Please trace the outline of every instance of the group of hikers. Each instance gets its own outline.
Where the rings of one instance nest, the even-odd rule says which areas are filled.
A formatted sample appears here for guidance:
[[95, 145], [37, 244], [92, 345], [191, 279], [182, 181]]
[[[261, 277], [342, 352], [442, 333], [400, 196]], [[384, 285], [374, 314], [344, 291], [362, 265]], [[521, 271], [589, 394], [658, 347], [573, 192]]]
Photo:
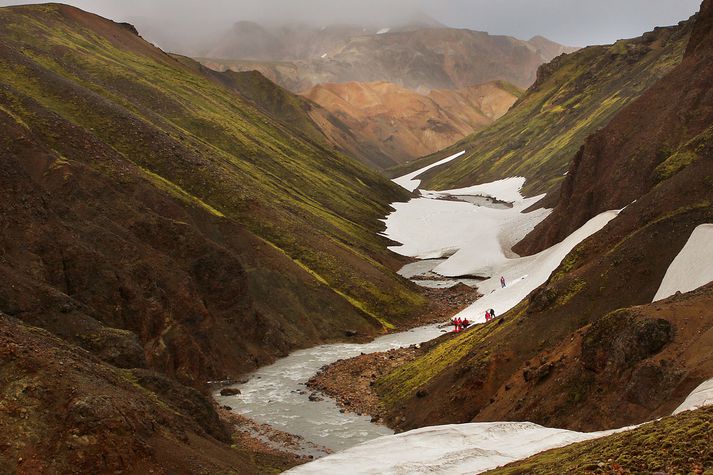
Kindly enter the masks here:
[[470, 321], [466, 318], [461, 319], [460, 317], [456, 318], [454, 317], [451, 321], [451, 325], [455, 326], [453, 331], [456, 333], [463, 331], [470, 325]]
[[[467, 329], [471, 322], [466, 318], [455, 317], [451, 319], [451, 324], [454, 328], [453, 332], [458, 333]], [[487, 323], [495, 319], [495, 312], [492, 308], [485, 311], [485, 322]], [[501, 276], [500, 279], [500, 283], [502, 288], [506, 287], [505, 277]]]
[[486, 323], [489, 322], [495, 318], [495, 313], [493, 309], [488, 309], [490, 310], [486, 310], [485, 315], [485, 319]]
[[[458, 333], [467, 329], [471, 322], [466, 318], [455, 317], [451, 319], [451, 324], [454, 328], [453, 332]], [[495, 319], [495, 312], [492, 308], [485, 311], [485, 322], [487, 323]]]

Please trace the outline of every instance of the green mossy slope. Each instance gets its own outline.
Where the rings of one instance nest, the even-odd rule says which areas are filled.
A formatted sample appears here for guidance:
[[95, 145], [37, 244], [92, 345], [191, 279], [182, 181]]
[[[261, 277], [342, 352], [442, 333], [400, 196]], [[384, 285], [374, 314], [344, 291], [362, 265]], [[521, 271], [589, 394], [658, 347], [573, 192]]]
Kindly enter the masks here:
[[[224, 83], [183, 59], [176, 59], [148, 45], [126, 28], [67, 7], [52, 5], [1, 9], [0, 80], [4, 88], [2, 106], [16, 121], [44, 134], [51, 148], [62, 153], [62, 132], [36, 121], [29, 107], [23, 105], [30, 97], [42, 107], [84, 130], [128, 160], [144, 169], [149, 179], [213, 213], [241, 223], [303, 265], [334, 288], [386, 320], [405, 318], [422, 301], [389, 270], [395, 259], [384, 250], [384, 240], [375, 236], [381, 226], [378, 219], [388, 212], [388, 202], [404, 198], [403, 192], [351, 159], [329, 150], [318, 141], [317, 131], [301, 117], [296, 132], [256, 108], [224, 84], [249, 81], [253, 78], [230, 73]], [[276, 101], [298, 100], [299, 104], [271, 105], [274, 113], [304, 107], [303, 101], [283, 91]], [[263, 96], [271, 93], [261, 81]], [[70, 162], [77, 157], [63, 153]]]
[[466, 150], [464, 157], [426, 173], [424, 186], [429, 189], [448, 189], [473, 185], [511, 176], [525, 176], [528, 180], [523, 191], [529, 196], [558, 190], [572, 158], [584, 142], [585, 137], [606, 124], [619, 111], [680, 63], [690, 34], [690, 22], [675, 27], [659, 28], [636, 39], [619, 41], [613, 45], [588, 47], [571, 54], [559, 57], [539, 69], [537, 81], [505, 116], [489, 127], [438, 153], [437, 157], [429, 156], [398, 169], [390, 171], [391, 175], [407, 173], [458, 151]]
[[563, 473], [600, 474], [709, 473], [713, 468], [713, 406], [692, 411], [688, 411], [646, 424], [634, 430], [541, 453], [522, 461], [485, 473], [504, 475], [545, 474]]

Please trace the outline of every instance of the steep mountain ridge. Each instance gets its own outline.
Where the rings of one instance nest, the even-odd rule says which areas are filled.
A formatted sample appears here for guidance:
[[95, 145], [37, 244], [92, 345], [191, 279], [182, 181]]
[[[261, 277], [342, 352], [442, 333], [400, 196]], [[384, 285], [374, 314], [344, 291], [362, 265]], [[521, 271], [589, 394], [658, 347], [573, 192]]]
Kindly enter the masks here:
[[606, 127], [588, 137], [571, 164], [557, 204], [551, 216], [537, 227], [516, 249], [524, 253], [533, 253], [560, 240], [591, 217], [606, 209], [619, 209], [638, 199], [667, 179], [699, 160], [709, 158], [713, 123], [713, 65], [710, 48], [712, 15], [710, 2], [705, 1], [695, 22], [682, 64], [650, 88], [638, 99], [614, 118]]
[[447, 336], [423, 356], [377, 381], [378, 391], [392, 412], [391, 423], [401, 428], [465, 421], [528, 420], [550, 426], [582, 430], [613, 428], [649, 420], [669, 413], [695, 386], [713, 376], [713, 354], [710, 350], [713, 327], [712, 298], [713, 284], [651, 304], [666, 271], [697, 225], [713, 222], [713, 153], [710, 129], [713, 119], [711, 69], [713, 62], [710, 33], [713, 22], [713, 1], [705, 0], [697, 17], [683, 61], [640, 97], [621, 110], [605, 128], [589, 137], [573, 162], [557, 210], [532, 233], [541, 247], [575, 228], [586, 218], [604, 209], [625, 208], [604, 229], [576, 246], [544, 284], [500, 319], [456, 336]]
[[321, 84], [307, 91], [304, 96], [328, 110], [347, 126], [351, 133], [359, 137], [366, 150], [377, 150], [370, 162], [381, 169], [403, 161], [428, 154], [444, 148], [501, 117], [517, 99], [520, 92], [516, 87], [500, 82], [494, 82], [456, 90], [432, 90], [426, 95], [389, 83], [351, 83]]
[[[554, 204], [571, 159], [588, 135], [607, 124], [617, 112], [642, 94], [659, 79], [681, 62], [692, 26], [691, 21], [667, 28], [658, 28], [638, 38], [620, 41], [609, 46], [591, 46], [554, 60], [540, 67], [537, 80], [511, 110], [495, 124], [453, 145], [441, 153], [410, 164], [406, 170], [415, 170], [442, 157], [463, 150], [467, 151], [466, 155], [458, 160], [424, 174], [424, 186], [430, 189], [451, 189], [487, 182], [506, 176], [525, 176], [527, 180], [524, 191], [528, 196], [549, 192], [549, 204]], [[391, 174], [405, 173], [405, 168], [396, 168]]]
[[[457, 89], [496, 80], [503, 80], [521, 87], [528, 87], [536, 78], [535, 74], [538, 66], [549, 61], [559, 54], [576, 50], [536, 37], [531, 42], [464, 29], [424, 27], [389, 30], [380, 34], [370, 31], [344, 30], [336, 34], [337, 29], [326, 28], [317, 32], [299, 29], [272, 33], [265, 27], [252, 24], [251, 29], [260, 28], [264, 35], [247, 35], [252, 40], [240, 42], [229, 35], [206, 57], [199, 59], [204, 64], [218, 70], [258, 70], [271, 80], [295, 92], [303, 92], [319, 84], [328, 83], [385, 81], [414, 90]], [[239, 29], [232, 32], [239, 38], [245, 36]], [[273, 39], [258, 42], [256, 38], [263, 36]], [[252, 43], [259, 44], [259, 52], [251, 47]]]
[[225, 85], [231, 81], [184, 58], [179, 61], [143, 41], [132, 29], [64, 5], [0, 8], [0, 111], [2, 154], [0, 181], [5, 198], [0, 205], [5, 230], [2, 237], [0, 310], [29, 323], [42, 326], [124, 367], [146, 366], [163, 371], [185, 383], [201, 387], [206, 379], [242, 373], [299, 347], [343, 336], [348, 329], [368, 336], [407, 319], [426, 303], [412, 285], [392, 273], [401, 262], [385, 250], [386, 241], [376, 235], [389, 203], [407, 194], [357, 163], [261, 112]]

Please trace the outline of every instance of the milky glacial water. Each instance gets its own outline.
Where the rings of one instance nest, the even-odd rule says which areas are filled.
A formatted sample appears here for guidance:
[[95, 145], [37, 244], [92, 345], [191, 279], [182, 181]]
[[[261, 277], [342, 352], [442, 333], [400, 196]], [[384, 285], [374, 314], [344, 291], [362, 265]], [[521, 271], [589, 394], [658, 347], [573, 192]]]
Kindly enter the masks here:
[[478, 284], [483, 279], [459, 278], [445, 278], [432, 272], [434, 268], [447, 260], [445, 259], [426, 259], [417, 261], [405, 265], [397, 272], [401, 276], [412, 280], [415, 284], [429, 288], [450, 288], [460, 283], [476, 288]]
[[394, 434], [389, 428], [371, 422], [369, 417], [346, 412], [341, 414], [334, 400], [326, 397], [321, 401], [309, 401], [310, 390], [304, 385], [323, 366], [339, 360], [354, 357], [364, 353], [381, 352], [430, 340], [442, 334], [442, 330], [435, 325], [430, 325], [403, 332], [386, 335], [364, 344], [330, 344], [297, 351], [269, 366], [264, 367], [251, 374], [247, 382], [233, 386], [240, 390], [241, 394], [234, 396], [221, 396], [217, 392], [214, 397], [222, 405], [228, 405], [236, 412], [258, 422], [268, 424], [279, 430], [301, 436], [308, 441], [336, 451], [343, 450], [383, 435]]

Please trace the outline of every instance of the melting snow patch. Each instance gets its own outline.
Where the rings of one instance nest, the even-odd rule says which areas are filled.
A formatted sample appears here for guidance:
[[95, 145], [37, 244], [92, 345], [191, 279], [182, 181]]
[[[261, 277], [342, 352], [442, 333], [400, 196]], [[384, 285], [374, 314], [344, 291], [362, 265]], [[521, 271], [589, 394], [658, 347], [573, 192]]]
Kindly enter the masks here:
[[[458, 315], [476, 323], [483, 322], [486, 309], [493, 309], [499, 316], [515, 306], [533, 290], [546, 281], [568, 253], [579, 243], [602, 228], [617, 215], [619, 211], [608, 211], [596, 216], [562, 242], [536, 255], [521, 258], [511, 253], [511, 248], [549, 214], [552, 210], [542, 209], [527, 213], [522, 212], [540, 200], [541, 196], [526, 199], [519, 193], [526, 179], [519, 177], [512, 177], [494, 182], [465, 188], [440, 192], [422, 191], [422, 198], [413, 199], [406, 203], [393, 203], [395, 211], [385, 218], [386, 228], [385, 235], [402, 245], [388, 248], [399, 254], [420, 259], [448, 258], [433, 269], [435, 273], [447, 277], [477, 276], [488, 279], [478, 283], [478, 290], [484, 296]], [[443, 200], [449, 196], [486, 196], [513, 204], [511, 208], [499, 209], [459, 201]], [[413, 179], [425, 170], [420, 170], [394, 181], [402, 185], [417, 186]], [[501, 275], [506, 280], [506, 287], [502, 288], [500, 282]], [[455, 156], [443, 160], [450, 162]]]
[[[449, 425], [428, 427], [390, 436], [384, 436], [296, 468], [286, 472], [297, 474], [337, 473], [370, 474], [467, 474], [480, 473], [555, 448], [634, 429], [639, 426], [631, 426], [613, 430], [586, 433], [550, 428], [527, 422], [492, 422]], [[713, 404], [713, 378], [698, 386], [673, 414]]]
[[[492, 182], [464, 188], [449, 190], [442, 192], [438, 192], [439, 194], [456, 195], [463, 195], [486, 196], [502, 201], [509, 202], [513, 202], [523, 200], [523, 197], [520, 192], [526, 180], [524, 177], [511, 177]], [[437, 193], [433, 192], [423, 191], [424, 194], [429, 193]], [[539, 201], [544, 195], [538, 197]]]
[[387, 33], [390, 31], [390, 28], [383, 28], [376, 32], [378, 33], [375, 34], [379, 35]]
[[392, 436], [382, 437], [293, 469], [286, 473], [305, 474], [333, 473], [368, 474], [423, 474], [430, 473], [465, 474], [479, 473], [535, 454], [542, 451], [607, 435], [616, 431], [584, 433], [548, 428], [527, 422], [497, 422], [493, 423], [476, 423], [427, 427]]
[[710, 379], [699, 385], [673, 413], [674, 415], [684, 411], [697, 409], [698, 408], [707, 406], [713, 404], [713, 379]]
[[[531, 292], [547, 280], [552, 272], [556, 269], [564, 258], [575, 246], [588, 237], [601, 229], [611, 220], [618, 215], [619, 211], [607, 211], [593, 218], [563, 241], [550, 248], [535, 255], [521, 258], [504, 260], [488, 268], [493, 277], [478, 284], [479, 293], [485, 295], [456, 316], [466, 317], [473, 322], [481, 322], [485, 321], [484, 314], [487, 309], [494, 309], [497, 315], [501, 315], [514, 307]], [[500, 282], [500, 276], [505, 277], [506, 287], [502, 288]], [[449, 263], [448, 261], [434, 270], [439, 273], [439, 268]], [[458, 258], [457, 254], [450, 259]], [[473, 266], [478, 265], [474, 261]]]
[[654, 302], [669, 297], [679, 291], [686, 293], [713, 281], [713, 224], [703, 224], [695, 228], [686, 244], [670, 265], [653, 300]]
[[465, 150], [457, 153], [435, 163], [420, 169], [416, 171], [393, 180], [393, 182], [401, 186], [409, 191], [414, 191], [420, 186], [421, 180], [414, 179], [418, 176], [431, 169], [449, 162], [465, 154]]

